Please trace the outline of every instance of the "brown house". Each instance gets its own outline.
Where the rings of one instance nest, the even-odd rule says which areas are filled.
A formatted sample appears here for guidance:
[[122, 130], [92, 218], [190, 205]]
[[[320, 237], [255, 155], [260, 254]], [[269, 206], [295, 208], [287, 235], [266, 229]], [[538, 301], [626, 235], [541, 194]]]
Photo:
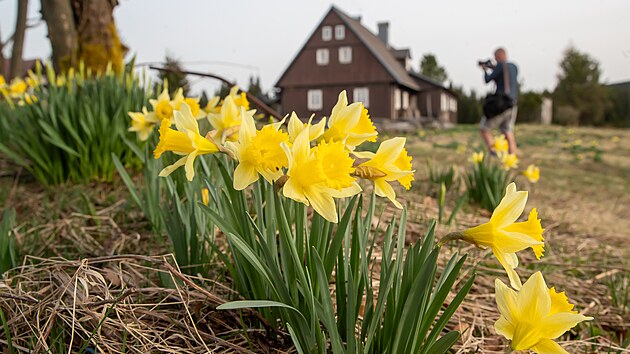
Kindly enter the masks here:
[[329, 114], [341, 90], [347, 90], [349, 102], [360, 101], [369, 109], [372, 118], [405, 119], [421, 120], [421, 118], [446, 122], [455, 122], [457, 104], [455, 95], [440, 84], [413, 72], [410, 68], [411, 52], [407, 49], [396, 49], [388, 44], [388, 23], [378, 23], [379, 32], [377, 36], [362, 25], [359, 18], [352, 18], [333, 6], [327, 13], [281, 76], [276, 85], [280, 90], [280, 102], [284, 114], [294, 110], [300, 117], [309, 117], [313, 112], [317, 116], [324, 116]]

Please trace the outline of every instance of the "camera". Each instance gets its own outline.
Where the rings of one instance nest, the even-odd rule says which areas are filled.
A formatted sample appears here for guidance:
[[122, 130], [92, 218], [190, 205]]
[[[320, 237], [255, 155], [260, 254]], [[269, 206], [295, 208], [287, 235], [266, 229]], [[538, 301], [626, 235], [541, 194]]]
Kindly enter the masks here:
[[478, 63], [479, 66], [490, 68], [494, 68], [494, 65], [490, 59], [486, 59], [488, 60], [479, 60]]

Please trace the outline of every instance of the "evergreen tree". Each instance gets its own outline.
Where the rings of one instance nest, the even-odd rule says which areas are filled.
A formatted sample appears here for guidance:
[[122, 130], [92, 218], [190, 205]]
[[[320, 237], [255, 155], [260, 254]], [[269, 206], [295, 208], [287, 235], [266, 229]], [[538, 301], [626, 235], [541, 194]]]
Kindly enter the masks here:
[[427, 53], [422, 58], [420, 64], [420, 73], [425, 76], [441, 83], [445, 82], [448, 78], [446, 70], [438, 64], [435, 54]]
[[[555, 102], [554, 106], [558, 108], [556, 112], [556, 117], [559, 123], [570, 124], [593, 125], [604, 124], [605, 112], [609, 104], [608, 96], [606, 88], [600, 84], [600, 79], [601, 71], [598, 62], [586, 53], [582, 53], [573, 47], [569, 47], [564, 53], [564, 57], [560, 63], [560, 67], [561, 71], [558, 76], [558, 83], [554, 91], [553, 96]], [[570, 117], [562, 114], [567, 109], [560, 109], [563, 107], [572, 107]]]

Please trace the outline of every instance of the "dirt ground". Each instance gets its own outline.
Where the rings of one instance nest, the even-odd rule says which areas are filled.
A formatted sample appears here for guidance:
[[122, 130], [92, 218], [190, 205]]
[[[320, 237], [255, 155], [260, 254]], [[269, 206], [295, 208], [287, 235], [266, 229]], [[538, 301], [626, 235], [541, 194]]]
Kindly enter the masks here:
[[[541, 167], [541, 180], [536, 184], [531, 184], [522, 176], [516, 175], [517, 188], [531, 192], [524, 216], [533, 207], [537, 208], [545, 229], [546, 253], [540, 262], [528, 251], [519, 253], [522, 278], [542, 269], [549, 286], [565, 291], [579, 312], [596, 318], [590, 323], [582, 324], [558, 340], [570, 353], [630, 353], [630, 264], [627, 260], [630, 250], [630, 130], [594, 128], [571, 128], [551, 126], [517, 125], [516, 132], [519, 148], [519, 172], [532, 163]], [[126, 189], [119, 180], [109, 184], [98, 183], [87, 186], [63, 186], [50, 190], [43, 189], [4, 157], [0, 156], [0, 206], [17, 208], [20, 237], [25, 241], [25, 252], [38, 257], [65, 256], [88, 257], [129, 253], [151, 255], [168, 253], [166, 245], [155, 241], [138, 211], [125, 207]], [[461, 176], [471, 164], [468, 160], [472, 152], [482, 150], [482, 143], [476, 127], [461, 125], [453, 129], [421, 131], [408, 138], [407, 145], [417, 172], [413, 188], [409, 191], [400, 191], [399, 196], [407, 202], [409, 210], [409, 242], [414, 241], [422, 235], [430, 219], [437, 217], [436, 186], [429, 181], [429, 160], [434, 167], [444, 168], [453, 165]], [[464, 244], [454, 244], [445, 252], [444, 258], [456, 251], [469, 253], [468, 265], [465, 269], [463, 278], [475, 272], [478, 277], [470, 294], [449, 325], [463, 331], [462, 339], [455, 349], [458, 353], [506, 353], [506, 341], [496, 334], [492, 326], [498, 315], [494, 301], [494, 279], [498, 277], [506, 281], [504, 272], [490, 253]], [[475, 206], [465, 204], [455, 217], [452, 225], [438, 225], [437, 235], [486, 222], [490, 214]], [[447, 194], [445, 215], [449, 216], [458, 197], [464, 190], [462, 184]], [[398, 211], [388, 205], [386, 214], [397, 215]], [[180, 310], [184, 318], [187, 311]]]

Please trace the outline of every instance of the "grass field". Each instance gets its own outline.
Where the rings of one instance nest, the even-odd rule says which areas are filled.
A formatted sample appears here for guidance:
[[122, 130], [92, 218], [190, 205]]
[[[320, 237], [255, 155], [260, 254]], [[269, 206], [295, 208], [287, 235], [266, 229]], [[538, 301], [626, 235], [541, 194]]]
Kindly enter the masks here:
[[[630, 131], [617, 129], [551, 127], [518, 125], [516, 133], [519, 146], [520, 170], [533, 163], [541, 167], [541, 180], [532, 186], [522, 175], [516, 178], [517, 187], [531, 191], [526, 211], [536, 206], [545, 226], [546, 255], [539, 262], [527, 250], [519, 254], [525, 276], [542, 269], [549, 285], [565, 291], [580, 312], [596, 318], [590, 323], [582, 324], [561, 338], [561, 343], [570, 353], [630, 353], [630, 264], [627, 260], [630, 252]], [[48, 190], [42, 188], [23, 171], [0, 155], [0, 205], [17, 209], [17, 233], [22, 253], [31, 255], [24, 265], [36, 264], [49, 257], [62, 257], [69, 260], [87, 257], [101, 259], [119, 254], [159, 255], [168, 253], [166, 240], [151, 233], [140, 212], [127, 202], [128, 194], [120, 179], [108, 184], [67, 185]], [[425, 131], [408, 137], [408, 148], [416, 169], [416, 181], [410, 192], [400, 191], [399, 196], [408, 202], [411, 237], [418, 237], [426, 228], [427, 220], [437, 217], [437, 187], [429, 181], [428, 159], [434, 167], [443, 168], [454, 165], [460, 175], [468, 165], [471, 152], [482, 150], [481, 139], [475, 126], [459, 126], [448, 130]], [[494, 278], [499, 277], [506, 281], [505, 273], [488, 251], [477, 250], [473, 246], [453, 244], [452, 251], [470, 252], [468, 272], [476, 271], [478, 275], [475, 285], [450, 325], [463, 331], [463, 336], [456, 349], [462, 353], [505, 353], [506, 342], [494, 332], [493, 325], [498, 316], [494, 301]], [[136, 274], [136, 287], [154, 290], [145, 294], [146, 301], [160, 302], [153, 279], [131, 265], [135, 259], [117, 258], [113, 266], [114, 274]], [[474, 225], [487, 220], [489, 213], [473, 205], [464, 205], [451, 225], [438, 225], [438, 237], [455, 228]], [[225, 352], [239, 352], [234, 348], [240, 345], [256, 353], [267, 345], [255, 341], [256, 334], [251, 332], [252, 345], [239, 344], [239, 320], [220, 318], [225, 327], [235, 323], [236, 329], [217, 336], [233, 345], [225, 344]], [[157, 316], [156, 322], [166, 322], [165, 316], [181, 316], [186, 321], [192, 311], [201, 311], [209, 305], [196, 298], [175, 312], [172, 307]], [[165, 325], [176, 336], [198, 335], [205, 341], [216, 334], [184, 326], [178, 330]], [[220, 297], [231, 293], [221, 283], [221, 274], [206, 275], [214, 293]], [[450, 213], [464, 189], [462, 184], [447, 193], [446, 216]], [[42, 262], [52, 274], [54, 269], [77, 265], [60, 260]], [[30, 268], [22, 269], [22, 275], [45, 279], [45, 274]], [[202, 290], [191, 288], [189, 293], [199, 295]], [[385, 213], [398, 213], [390, 205]], [[278, 343], [269, 347], [287, 347]], [[85, 270], [99, 271], [86, 265]], [[162, 308], [154, 305], [155, 312]]]

